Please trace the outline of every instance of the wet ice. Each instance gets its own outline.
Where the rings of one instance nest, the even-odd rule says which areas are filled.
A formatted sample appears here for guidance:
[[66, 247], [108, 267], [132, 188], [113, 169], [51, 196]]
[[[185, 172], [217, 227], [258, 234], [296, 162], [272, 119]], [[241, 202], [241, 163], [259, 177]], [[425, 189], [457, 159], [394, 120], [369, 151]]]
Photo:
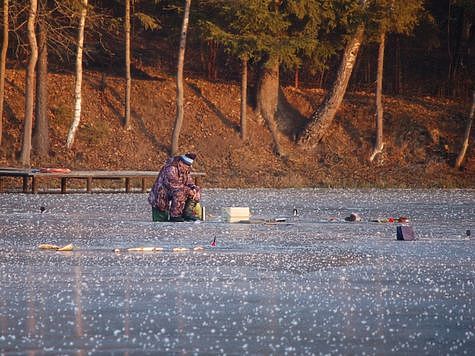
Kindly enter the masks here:
[[[144, 194], [0, 195], [0, 350], [7, 352], [35, 351], [57, 353], [95, 351], [245, 354], [265, 353], [294, 354], [470, 354], [475, 347], [473, 299], [474, 295], [473, 239], [466, 238], [466, 229], [473, 229], [475, 212], [475, 192], [471, 190], [302, 190], [209, 190], [203, 195], [209, 222], [176, 224], [151, 222], [150, 210]], [[249, 206], [255, 218], [287, 217], [284, 224], [227, 224], [222, 221], [221, 208], [227, 206]], [[412, 242], [395, 241], [396, 224], [368, 222], [371, 218], [408, 216], [419, 240]], [[77, 250], [70, 252], [41, 251], [36, 247], [44, 242], [62, 245], [73, 243]], [[123, 250], [139, 246], [164, 247], [164, 252], [134, 253]], [[364, 218], [362, 222], [345, 222], [343, 218], [354, 211]], [[191, 248], [185, 252], [172, 252], [177, 247]], [[204, 246], [204, 251], [192, 251], [194, 246]], [[216, 237], [216, 247], [209, 246]]]

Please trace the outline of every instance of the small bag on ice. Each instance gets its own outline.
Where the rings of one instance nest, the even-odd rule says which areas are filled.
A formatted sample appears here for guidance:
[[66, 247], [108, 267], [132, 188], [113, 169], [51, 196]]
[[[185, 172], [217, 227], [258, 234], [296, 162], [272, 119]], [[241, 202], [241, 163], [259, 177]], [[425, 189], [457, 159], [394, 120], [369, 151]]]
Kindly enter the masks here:
[[397, 226], [397, 240], [402, 240], [406, 241], [415, 240], [415, 235], [413, 230], [411, 226]]

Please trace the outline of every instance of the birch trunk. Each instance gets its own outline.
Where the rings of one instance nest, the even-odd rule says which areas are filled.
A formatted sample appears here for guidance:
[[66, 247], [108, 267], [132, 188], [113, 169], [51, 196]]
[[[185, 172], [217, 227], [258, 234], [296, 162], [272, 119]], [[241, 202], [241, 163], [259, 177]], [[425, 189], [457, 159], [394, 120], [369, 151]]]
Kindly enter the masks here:
[[2, 143], [3, 129], [3, 116], [4, 94], [5, 81], [6, 67], [6, 62], [8, 45], [9, 35], [9, 0], [4, 0], [3, 5], [3, 40], [1, 53], [0, 58], [0, 147]]
[[384, 110], [382, 102], [382, 94], [383, 74], [384, 62], [385, 40], [386, 35], [383, 31], [380, 36], [378, 55], [377, 78], [376, 93], [375, 100], [376, 98], [376, 139], [374, 148], [369, 160], [372, 162], [377, 154], [381, 153], [383, 149], [384, 145], [383, 138], [383, 120]]
[[[39, 49], [36, 78], [36, 117], [33, 129], [33, 152], [40, 157], [45, 157], [48, 155], [49, 147], [49, 126], [47, 114], [48, 106], [48, 63], [47, 40], [47, 31], [45, 23], [41, 19], [38, 24], [38, 45]], [[46, 11], [40, 8], [39, 12]]]
[[469, 144], [469, 139], [474, 115], [475, 107], [475, 90], [473, 93], [473, 97], [471, 109], [465, 132], [463, 144], [455, 163], [455, 168], [459, 169], [460, 168], [465, 157], [466, 152]]
[[357, 29], [356, 33], [346, 46], [344, 52], [343, 58], [335, 82], [317, 111], [311, 117], [307, 126], [303, 131], [298, 140], [299, 144], [310, 147], [315, 147], [325, 134], [328, 128], [332, 122], [340, 106], [346, 91], [347, 87], [357, 56], [360, 47], [362, 42], [365, 29], [364, 25], [360, 25]]
[[30, 0], [30, 6], [27, 26], [28, 32], [28, 38], [31, 51], [27, 68], [25, 90], [25, 115], [23, 133], [23, 138], [21, 154], [21, 162], [23, 166], [30, 166], [31, 146], [33, 113], [34, 95], [35, 69], [38, 57], [38, 48], [35, 33], [35, 22], [37, 11], [37, 0]]
[[78, 35], [78, 41], [76, 63], [75, 99], [73, 122], [68, 133], [67, 142], [67, 148], [71, 149], [75, 139], [75, 135], [80, 122], [81, 110], [81, 104], [82, 98], [81, 94], [82, 82], [82, 57], [83, 53], [84, 33], [85, 23], [86, 19], [87, 11], [88, 0], [82, 0], [82, 6], [81, 11], [79, 28]]
[[175, 124], [172, 136], [172, 141], [171, 152], [172, 156], [176, 155], [178, 151], [179, 143], [179, 137], [183, 121], [183, 73], [185, 50], [190, 8], [191, 4], [191, 0], [186, 0], [185, 9], [182, 26], [181, 33], [180, 44], [178, 56], [177, 75], [177, 84], [176, 113], [176, 117]]
[[130, 114], [131, 108], [130, 104], [131, 96], [131, 72], [130, 67], [131, 63], [130, 32], [130, 0], [126, 0], [125, 7], [125, 19], [124, 23], [125, 41], [125, 69], [126, 81], [125, 104], [125, 116], [124, 125], [127, 130], [131, 129]]

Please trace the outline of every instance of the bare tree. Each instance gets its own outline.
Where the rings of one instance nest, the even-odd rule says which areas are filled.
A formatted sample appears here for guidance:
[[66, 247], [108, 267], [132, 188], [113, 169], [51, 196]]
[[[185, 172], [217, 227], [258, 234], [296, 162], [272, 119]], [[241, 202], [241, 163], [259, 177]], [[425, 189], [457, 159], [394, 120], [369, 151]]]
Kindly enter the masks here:
[[80, 22], [79, 26], [77, 47], [76, 66], [76, 74], [75, 95], [74, 118], [68, 134], [67, 141], [67, 148], [70, 150], [74, 142], [76, 132], [79, 125], [81, 112], [81, 102], [82, 98], [81, 94], [82, 80], [82, 57], [83, 53], [84, 31], [87, 12], [88, 0], [82, 0], [81, 5], [82, 5], [81, 9]]
[[455, 163], [455, 168], [459, 169], [460, 168], [465, 157], [466, 152], [468, 147], [470, 134], [474, 115], [475, 107], [475, 91], [474, 89], [473, 95], [472, 104], [468, 121], [466, 126], [463, 144]]
[[382, 95], [383, 73], [384, 61], [385, 41], [386, 35], [384, 31], [381, 31], [380, 36], [378, 54], [377, 78], [376, 89], [376, 138], [374, 148], [369, 160], [371, 162], [373, 161], [376, 155], [382, 152], [384, 146], [383, 137], [383, 112]]
[[393, 32], [409, 34], [417, 23], [423, 7], [423, 0], [379, 0], [371, 2], [370, 10], [372, 14], [370, 15], [377, 26], [375, 36], [379, 45], [378, 58], [375, 103], [376, 111], [376, 138], [372, 153], [368, 160], [372, 162], [377, 154], [381, 153], [384, 147], [383, 136], [383, 120], [384, 110], [382, 100], [383, 79], [384, 57], [387, 33]]
[[48, 52], [47, 47], [48, 41], [47, 26], [45, 22], [44, 14], [46, 11], [47, 2], [40, 0], [38, 14], [38, 44], [39, 54], [36, 75], [36, 112], [35, 121], [33, 129], [33, 151], [40, 157], [45, 157], [48, 155], [49, 147], [49, 136], [48, 132], [49, 128], [47, 113], [48, 105]]
[[322, 139], [333, 120], [340, 106], [346, 91], [349, 80], [364, 36], [365, 26], [362, 24], [358, 26], [355, 34], [348, 43], [345, 48], [342, 61], [338, 71], [336, 80], [332, 88], [327, 94], [323, 102], [317, 110], [310, 118], [309, 123], [300, 136], [298, 140], [299, 144], [313, 147]]
[[9, 0], [3, 0], [3, 38], [2, 49], [0, 57], [0, 145], [2, 144], [3, 128], [3, 116], [4, 94], [5, 81], [6, 67], [6, 62], [8, 45], [9, 33]]
[[186, 42], [187, 28], [188, 30], [189, 15], [191, 3], [191, 0], [186, 0], [185, 9], [181, 31], [180, 44], [178, 56], [177, 77], [177, 87], [176, 110], [176, 119], [172, 137], [171, 154], [176, 155], [178, 151], [179, 143], [179, 137], [183, 120], [183, 71]]
[[25, 166], [30, 166], [31, 144], [33, 114], [34, 94], [35, 69], [38, 57], [38, 49], [35, 32], [35, 23], [37, 11], [37, 0], [30, 0], [30, 6], [27, 27], [28, 37], [31, 51], [26, 74], [25, 95], [25, 115], [23, 133], [23, 138], [21, 154], [21, 164]]
[[125, 0], [125, 18], [124, 22], [125, 42], [125, 73], [126, 79], [125, 102], [125, 116], [124, 125], [127, 130], [131, 128], [130, 116], [131, 106], [130, 108], [131, 92], [131, 71], [130, 69], [131, 63], [130, 30], [130, 0]]

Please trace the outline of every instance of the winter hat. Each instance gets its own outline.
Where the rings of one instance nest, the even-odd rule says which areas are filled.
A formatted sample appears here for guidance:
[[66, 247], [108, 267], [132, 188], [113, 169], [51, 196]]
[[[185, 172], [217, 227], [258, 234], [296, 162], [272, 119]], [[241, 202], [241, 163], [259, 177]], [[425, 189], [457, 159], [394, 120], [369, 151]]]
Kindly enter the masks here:
[[196, 154], [192, 153], [187, 153], [185, 154], [180, 156], [180, 159], [186, 164], [190, 166], [191, 166], [193, 162], [196, 157]]

